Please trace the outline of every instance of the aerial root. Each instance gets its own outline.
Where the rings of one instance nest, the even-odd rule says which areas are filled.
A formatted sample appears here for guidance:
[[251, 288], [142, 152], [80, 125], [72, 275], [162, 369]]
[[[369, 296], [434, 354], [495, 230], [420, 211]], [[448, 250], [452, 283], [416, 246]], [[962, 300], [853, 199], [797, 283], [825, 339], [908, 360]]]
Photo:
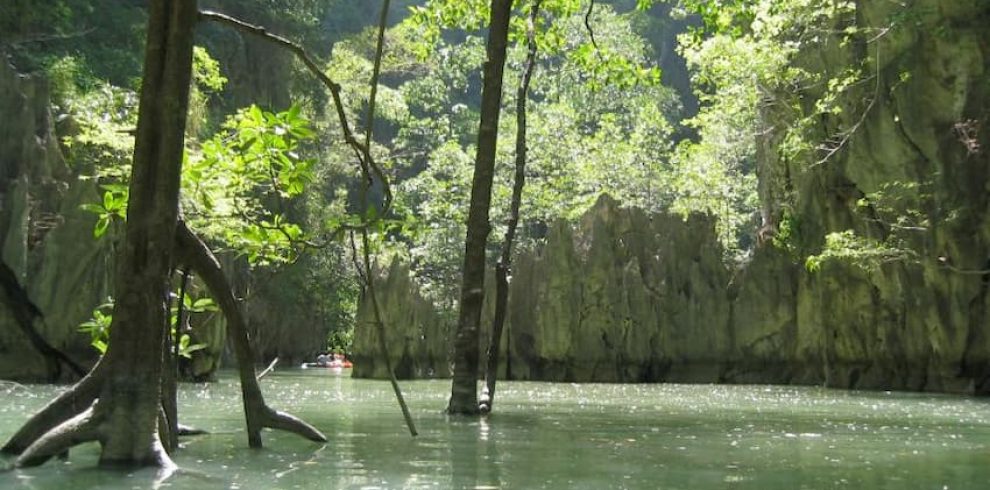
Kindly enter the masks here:
[[55, 427], [43, 435], [23, 451], [16, 461], [14, 466], [21, 467], [29, 467], [41, 465], [53, 457], [63, 453], [73, 446], [86, 442], [98, 440], [100, 435], [99, 426], [102, 418], [95, 415], [94, 408], [90, 407], [86, 410]]
[[204, 281], [227, 320], [229, 339], [233, 347], [238, 364], [238, 372], [241, 384], [248, 432], [249, 446], [255, 448], [262, 447], [260, 430], [264, 427], [288, 431], [317, 442], [327, 442], [326, 437], [311, 425], [294, 416], [271, 409], [265, 402], [252, 364], [254, 356], [251, 350], [246, 321], [224, 271], [216, 257], [203, 240], [190, 229], [184, 221], [180, 219], [176, 231], [176, 250], [182, 261], [195, 272]]
[[290, 414], [272, 409], [264, 405], [262, 411], [260, 425], [264, 427], [292, 432], [314, 442], [327, 442], [326, 436], [313, 426], [302, 420]]
[[208, 431], [201, 429], [189, 426], [182, 424], [178, 424], [177, 431], [177, 436], [190, 436], [208, 434]]
[[98, 396], [104, 378], [101, 360], [90, 373], [71, 388], [62, 393], [29, 419], [0, 450], [0, 452], [13, 455], [20, 455], [36, 442], [55, 428], [76, 416], [93, 405]]

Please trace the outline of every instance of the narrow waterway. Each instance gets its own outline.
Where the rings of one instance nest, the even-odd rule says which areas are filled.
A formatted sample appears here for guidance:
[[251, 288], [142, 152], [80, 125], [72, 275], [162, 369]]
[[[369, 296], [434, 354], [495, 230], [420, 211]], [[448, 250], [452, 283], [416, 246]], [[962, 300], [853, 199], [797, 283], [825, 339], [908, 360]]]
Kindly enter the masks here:
[[[152, 470], [126, 474], [94, 470], [98, 448], [93, 444], [74, 450], [68, 462], [51, 462], [40, 468], [0, 473], [1, 489], [101, 488], [250, 489], [432, 488], [517, 489], [633, 488], [640, 489], [807, 489], [840, 488], [899, 489], [984, 489], [990, 480], [990, 401], [982, 399], [921, 394], [843, 391], [798, 387], [691, 385], [587, 385], [516, 382], [501, 383], [496, 414], [482, 420], [450, 419], [442, 413], [449, 390], [449, 381], [416, 381], [403, 384], [421, 435], [410, 439], [387, 382], [355, 380], [320, 370], [281, 370], [261, 382], [271, 405], [302, 416], [328, 434], [329, 444], [317, 445], [288, 434], [265, 432], [265, 450], [247, 449], [237, 383], [227, 375], [219, 383], [182, 385], [180, 396], [182, 422], [209, 430], [212, 434], [185, 439], [176, 460], [183, 470], [160, 483]], [[6, 440], [28, 416], [61, 388], [0, 383], [0, 439]]]

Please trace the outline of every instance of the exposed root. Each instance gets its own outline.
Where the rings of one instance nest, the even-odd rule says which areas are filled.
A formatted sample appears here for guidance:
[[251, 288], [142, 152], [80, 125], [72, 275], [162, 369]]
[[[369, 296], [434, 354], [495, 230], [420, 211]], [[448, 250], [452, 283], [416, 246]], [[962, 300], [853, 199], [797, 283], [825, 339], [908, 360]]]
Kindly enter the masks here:
[[73, 446], [86, 442], [97, 440], [100, 436], [99, 427], [100, 418], [94, 415], [94, 408], [91, 407], [49, 431], [24, 450], [14, 463], [18, 467], [28, 467], [37, 466], [66, 451]]
[[182, 436], [192, 436], [199, 435], [208, 434], [209, 432], [205, 430], [181, 424], [178, 424], [177, 429], [177, 435], [181, 437]]
[[64, 392], [49, 403], [27, 421], [0, 450], [2, 453], [17, 455], [22, 454], [30, 446], [54, 428], [77, 415], [92, 406], [98, 395], [103, 383], [104, 375], [102, 359], [91, 372], [70, 389]]
[[265, 406], [264, 414], [261, 421], [262, 426], [286, 431], [294, 433], [314, 442], [327, 442], [326, 438], [321, 432], [311, 425], [304, 421], [290, 414], [284, 412], [273, 410]]
[[327, 442], [326, 437], [311, 425], [293, 416], [269, 408], [266, 404], [254, 371], [254, 356], [251, 350], [246, 321], [224, 272], [221, 268], [219, 262], [206, 244], [180, 218], [176, 231], [176, 254], [189, 267], [193, 269], [206, 284], [227, 320], [229, 336], [237, 359], [247, 426], [249, 446], [255, 448], [262, 448], [261, 429], [267, 427], [292, 432], [314, 441]]

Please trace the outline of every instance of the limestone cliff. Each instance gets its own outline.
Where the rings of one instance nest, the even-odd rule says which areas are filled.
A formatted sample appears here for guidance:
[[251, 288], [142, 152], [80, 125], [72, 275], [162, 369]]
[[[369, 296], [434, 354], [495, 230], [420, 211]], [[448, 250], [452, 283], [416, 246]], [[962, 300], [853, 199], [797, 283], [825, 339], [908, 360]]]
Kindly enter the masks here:
[[[79, 204], [97, 200], [96, 187], [90, 182], [80, 180], [75, 170], [66, 165], [56, 137], [46, 83], [41, 79], [18, 74], [6, 61], [0, 61], [0, 153], [0, 246], [4, 260], [18, 275], [33, 301], [45, 316], [45, 322], [36, 326], [48, 342], [78, 359], [92, 359], [95, 353], [88, 344], [89, 339], [76, 332], [76, 326], [90, 317], [93, 309], [107, 293], [109, 263], [105, 243], [92, 239], [94, 218], [79, 209]], [[45, 364], [16, 327], [5, 305], [0, 304], [0, 371], [5, 378], [25, 380], [44, 379]]]
[[[988, 141], [990, 114], [990, 3], [973, 0], [921, 1], [906, 7], [892, 2], [857, 1], [856, 25], [872, 35], [849, 43], [831, 42], [805, 51], [799, 62], [810, 71], [831, 75], [861, 59], [870, 82], [846, 95], [846, 112], [822, 118], [815, 128], [815, 139], [832, 145], [825, 158], [789, 159], [777, 153], [775, 134], [762, 141], [761, 190], [766, 216], [788, 207], [797, 219], [795, 245], [803, 255], [818, 252], [825, 234], [850, 229], [858, 235], [878, 240], [897, 239], [912, 256], [864, 270], [834, 261], [815, 274], [781, 263], [769, 270], [785, 271], [786, 282], [777, 281], [795, 309], [777, 314], [777, 325], [758, 329], [792, 353], [784, 378], [840, 386], [974, 392], [988, 392], [988, 286], [990, 275], [990, 160], [982, 142]], [[775, 301], [763, 290], [767, 282], [742, 280], [739, 289], [740, 298], [746, 298], [748, 319], [757, 320]], [[766, 258], [760, 256], [744, 275], [767, 268]], [[737, 312], [737, 326], [748, 324]]]
[[[451, 373], [449, 362], [450, 322], [442, 317], [429, 302], [417, 292], [408, 268], [399, 262], [394, 262], [383, 279], [378, 284], [380, 289], [376, 293], [382, 312], [389, 358], [398, 378], [418, 378], [449, 377]], [[380, 339], [370, 302], [362, 295], [358, 313], [358, 323], [355, 330], [352, 360], [354, 364], [353, 373], [354, 377], [387, 378], [388, 374], [380, 349]]]
[[[906, 16], [896, 2], [858, 1], [855, 23], [874, 35], [852, 43], [828, 42], [802, 53], [797, 62], [810, 71], [828, 74], [867, 58], [869, 83], [842, 96], [859, 100], [838, 116], [824, 116], [811, 130], [814, 139], [839, 145], [827, 158], [788, 159], [777, 151], [783, 134], [771, 131], [760, 142], [760, 192], [769, 231], [775, 231], [784, 218], [792, 228], [789, 247], [776, 247], [767, 239], [739, 271], [725, 268], [708, 218], [647, 215], [603, 198], [577, 225], [557, 223], [541, 252], [517, 257], [511, 284], [504, 369], [509, 378], [572, 381], [666, 381], [821, 384], [834, 387], [942, 391], [987, 394], [990, 388], [990, 105], [990, 4], [981, 0], [918, 1]], [[805, 269], [804, 257], [821, 252], [826, 234], [846, 230], [881, 241], [901, 232], [908, 256], [864, 268], [840, 260], [828, 261], [814, 274]], [[409, 282], [388, 279], [383, 294], [398, 298], [415, 290]], [[894, 208], [873, 196], [892, 187], [908, 189]], [[919, 216], [908, 231], [897, 229], [897, 212]], [[390, 303], [390, 317], [414, 307]], [[364, 343], [356, 345], [362, 356], [371, 356]], [[402, 351], [403, 345], [390, 340], [392, 352]], [[436, 344], [432, 352], [445, 352], [446, 344]], [[784, 117], [767, 110], [765, 118]]]

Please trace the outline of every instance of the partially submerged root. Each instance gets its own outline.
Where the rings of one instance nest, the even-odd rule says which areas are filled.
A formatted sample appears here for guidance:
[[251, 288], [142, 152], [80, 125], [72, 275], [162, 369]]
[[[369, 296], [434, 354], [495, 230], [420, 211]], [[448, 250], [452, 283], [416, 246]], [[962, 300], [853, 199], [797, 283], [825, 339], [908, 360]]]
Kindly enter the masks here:
[[0, 450], [5, 454], [20, 455], [49, 432], [91, 407], [99, 394], [104, 378], [104, 364], [101, 360], [91, 372], [71, 388], [61, 394], [33, 416], [22, 426]]
[[326, 442], [326, 437], [311, 425], [291, 415], [271, 409], [266, 404], [254, 371], [254, 357], [251, 351], [246, 321], [224, 272], [215, 256], [206, 244], [180, 219], [176, 231], [176, 252], [178, 257], [200, 277], [206, 284], [227, 320], [229, 337], [234, 349], [237, 360], [250, 448], [262, 448], [261, 431], [265, 427], [292, 432], [313, 441]]
[[326, 438], [321, 432], [311, 425], [304, 421], [290, 414], [272, 409], [266, 406], [261, 402], [264, 407], [264, 412], [262, 417], [261, 426], [291, 432], [314, 442], [327, 442]]
[[86, 442], [98, 440], [100, 434], [99, 429], [100, 418], [94, 415], [96, 410], [92, 407], [50, 430], [25, 449], [15, 462], [16, 467], [29, 467], [41, 465], [53, 457], [63, 453], [73, 446]]
[[208, 434], [209, 432], [205, 430], [189, 426], [182, 424], [177, 424], [177, 435], [181, 437], [184, 436], [192, 436], [199, 435]]

